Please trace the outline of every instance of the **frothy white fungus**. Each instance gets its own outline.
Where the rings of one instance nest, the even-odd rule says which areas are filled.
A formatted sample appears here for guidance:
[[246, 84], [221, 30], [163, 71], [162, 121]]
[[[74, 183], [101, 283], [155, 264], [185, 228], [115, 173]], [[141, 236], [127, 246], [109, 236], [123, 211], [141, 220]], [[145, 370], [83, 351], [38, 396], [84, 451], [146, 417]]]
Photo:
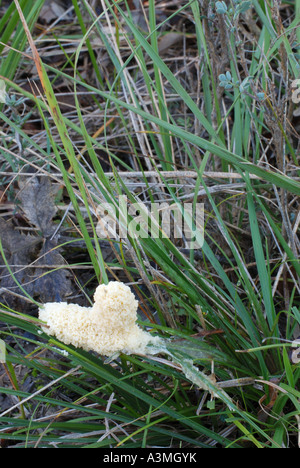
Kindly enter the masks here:
[[66, 344], [71, 344], [89, 351], [93, 350], [102, 355], [109, 356], [115, 353], [136, 354], [151, 354], [151, 348], [147, 348], [149, 344], [159, 345], [160, 337], [154, 337], [149, 333], [142, 330], [136, 323], [138, 302], [128, 286], [120, 282], [111, 282], [106, 285], [97, 286], [94, 296], [94, 307], [82, 307], [76, 304], [60, 303], [46, 303], [39, 311], [39, 317], [46, 325], [41, 329], [49, 335], [53, 335]]

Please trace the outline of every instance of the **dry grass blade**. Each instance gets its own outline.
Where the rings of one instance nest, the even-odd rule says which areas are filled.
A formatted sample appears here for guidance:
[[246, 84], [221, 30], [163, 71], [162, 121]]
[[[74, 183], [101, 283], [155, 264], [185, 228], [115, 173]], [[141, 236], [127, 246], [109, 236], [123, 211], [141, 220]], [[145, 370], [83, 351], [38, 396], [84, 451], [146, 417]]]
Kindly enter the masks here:
[[47, 389], [52, 387], [65, 378], [66, 378], [70, 375], [74, 375], [80, 368], [82, 366], [76, 366], [78, 367], [72, 369], [65, 373], [61, 376], [54, 380], [50, 382], [42, 388], [20, 401], [16, 404], [0, 414], [0, 418], [6, 416], [4, 415], [8, 414], [20, 406], [23, 405], [32, 399], [33, 399], [38, 395]]

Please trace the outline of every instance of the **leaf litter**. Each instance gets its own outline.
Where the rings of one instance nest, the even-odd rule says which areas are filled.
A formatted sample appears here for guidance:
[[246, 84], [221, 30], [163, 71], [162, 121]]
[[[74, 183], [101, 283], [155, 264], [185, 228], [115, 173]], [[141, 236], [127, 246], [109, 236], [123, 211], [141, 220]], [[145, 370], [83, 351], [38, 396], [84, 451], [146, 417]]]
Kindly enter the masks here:
[[19, 188], [16, 197], [19, 202], [18, 211], [27, 224], [33, 227], [33, 233], [25, 234], [21, 228], [16, 222], [16, 217], [5, 220], [0, 217], [0, 235], [3, 253], [0, 257], [0, 282], [2, 302], [8, 306], [22, 311], [32, 309], [32, 305], [26, 298], [26, 294], [41, 302], [54, 301], [58, 302], [64, 300], [73, 293], [70, 274], [66, 268], [66, 262], [59, 250], [59, 234], [54, 220], [57, 210], [55, 199], [58, 189], [56, 185], [52, 184], [50, 178], [36, 175], [32, 176], [21, 175], [18, 182]]

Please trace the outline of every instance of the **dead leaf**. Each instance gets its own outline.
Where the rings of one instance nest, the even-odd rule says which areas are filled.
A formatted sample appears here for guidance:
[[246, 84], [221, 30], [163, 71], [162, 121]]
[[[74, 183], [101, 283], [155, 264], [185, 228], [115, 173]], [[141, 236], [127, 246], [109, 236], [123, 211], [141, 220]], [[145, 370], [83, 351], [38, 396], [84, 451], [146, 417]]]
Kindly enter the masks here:
[[51, 236], [53, 231], [52, 221], [57, 211], [54, 201], [55, 195], [58, 189], [53, 187], [49, 178], [45, 177], [31, 176], [33, 177], [21, 176], [19, 180], [19, 190], [17, 197], [20, 201], [22, 210], [28, 221], [40, 230], [43, 236]]
[[33, 269], [28, 267], [34, 258], [36, 249], [41, 241], [35, 237], [30, 235], [25, 235], [16, 229], [11, 221], [5, 221], [0, 218], [0, 234], [5, 260], [0, 254], [0, 283], [1, 287], [10, 292], [2, 292], [1, 299], [10, 307], [19, 308], [23, 306], [23, 300], [16, 295], [24, 296], [24, 294], [17, 284], [6, 265], [8, 264], [16, 280], [25, 290], [28, 294], [32, 294], [32, 287], [30, 280], [33, 274]]
[[1, 241], [4, 252], [6, 255], [6, 259], [9, 261], [13, 255], [18, 255], [20, 259], [27, 256], [29, 252], [27, 252], [37, 244], [35, 237], [28, 235], [23, 234], [13, 225], [12, 221], [5, 221], [0, 217], [0, 227]]
[[[53, 219], [57, 211], [54, 199], [57, 189], [51, 182], [49, 178], [35, 176], [31, 177], [23, 175], [19, 181], [19, 191], [17, 195], [20, 202], [20, 208], [29, 223], [35, 226], [40, 231], [34, 235], [25, 234], [15, 226], [12, 220], [6, 221], [0, 218], [0, 235], [5, 259], [0, 257], [0, 285], [5, 291], [2, 295], [2, 299], [8, 305], [18, 310], [24, 310], [28, 306], [23, 289], [32, 297], [41, 302], [58, 302], [63, 300], [72, 293], [72, 285], [69, 272], [65, 267], [66, 263], [59, 251], [57, 235], [53, 235], [56, 228]], [[9, 265], [11, 272], [5, 264]], [[20, 289], [18, 282], [22, 287]]]
[[45, 266], [45, 268], [36, 268], [35, 290], [39, 292], [40, 299], [43, 303], [48, 302], [61, 302], [63, 299], [72, 294], [72, 288], [71, 277], [67, 269], [65, 269], [66, 263], [64, 259], [58, 250], [55, 240], [46, 239], [39, 253], [40, 259], [35, 263], [36, 267]]
[[[280, 379], [278, 378], [272, 378], [268, 381], [266, 381], [261, 379], [257, 379], [254, 381], [259, 382], [260, 382], [268, 385], [269, 389], [269, 395], [266, 394], [261, 397], [259, 401], [260, 408], [261, 408], [258, 413], [258, 419], [265, 422], [269, 416], [278, 396], [278, 392], [287, 393], [284, 389], [277, 385], [280, 381]], [[269, 400], [268, 404], [264, 406], [263, 403], [268, 397], [270, 399]]]
[[45, 1], [39, 15], [39, 19], [45, 22], [45, 23], [49, 23], [57, 19], [64, 14], [68, 7], [68, 2], [60, 0], [52, 1], [54, 0], [45, 0]]

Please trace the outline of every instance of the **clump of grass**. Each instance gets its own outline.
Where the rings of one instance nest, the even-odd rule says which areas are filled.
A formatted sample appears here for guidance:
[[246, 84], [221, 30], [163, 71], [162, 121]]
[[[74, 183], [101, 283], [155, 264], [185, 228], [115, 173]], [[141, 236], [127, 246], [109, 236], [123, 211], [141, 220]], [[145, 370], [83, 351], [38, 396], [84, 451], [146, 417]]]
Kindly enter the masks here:
[[[32, 137], [14, 118], [8, 105], [2, 108], [1, 117], [4, 123], [2, 151], [7, 174], [12, 156], [21, 140], [26, 152], [16, 152], [20, 166], [47, 170], [50, 178], [59, 178], [64, 191], [59, 206], [70, 204], [63, 228], [76, 240], [84, 241], [85, 265], [71, 259], [71, 265], [79, 271], [75, 278], [81, 298], [91, 293], [93, 285], [116, 277], [133, 285], [144, 313], [140, 323], [162, 336], [172, 338], [178, 359], [190, 359], [207, 376], [212, 375], [218, 388], [225, 389], [235, 406], [192, 385], [190, 379], [163, 357], [122, 356], [110, 362], [41, 334], [37, 319], [1, 304], [1, 339], [6, 342], [7, 360], [4, 371], [8, 383], [0, 391], [19, 400], [0, 413], [1, 438], [23, 447], [150, 447], [159, 446], [296, 447], [299, 416], [299, 363], [297, 341], [300, 323], [299, 304], [299, 177], [296, 130], [290, 124], [295, 107], [290, 94], [290, 82], [298, 78], [297, 48], [291, 46], [299, 19], [298, 3], [279, 12], [276, 2], [271, 8], [262, 1], [207, 4], [192, 2], [167, 8], [160, 20], [161, 3], [150, 0], [147, 9], [139, 6], [139, 14], [145, 18], [141, 29], [127, 3], [101, 0], [102, 12], [96, 12], [88, 2], [73, 0], [76, 30], [69, 32], [65, 23], [54, 34], [49, 27], [44, 36], [65, 57], [63, 66], [53, 67], [42, 58], [41, 49], [32, 30], [35, 16], [16, 2], [7, 10], [6, 17], [21, 18], [17, 31], [30, 48], [33, 60], [17, 51], [6, 35], [3, 40], [22, 66], [35, 63], [43, 94], [24, 90], [15, 68], [12, 75], [2, 72], [9, 94], [20, 94], [43, 130]], [[118, 208], [118, 195], [126, 195], [130, 203], [160, 201], [181, 206], [182, 201], [205, 201], [204, 244], [200, 251], [189, 250], [177, 236], [154, 238], [99, 239], [97, 235], [97, 206], [105, 201]], [[62, 111], [56, 91], [57, 80], [64, 80], [73, 96], [71, 111]], [[159, 46], [170, 32], [170, 23], [180, 38], [165, 56]], [[85, 107], [80, 99], [80, 89], [92, 96]], [[69, 53], [62, 39], [77, 43], [73, 54]], [[82, 273], [83, 266], [88, 266], [88, 280]], [[84, 71], [85, 59], [89, 62], [89, 74]], [[106, 260], [104, 246], [111, 251]], [[19, 177], [14, 167], [11, 177]], [[33, 385], [26, 390], [26, 379]]]

